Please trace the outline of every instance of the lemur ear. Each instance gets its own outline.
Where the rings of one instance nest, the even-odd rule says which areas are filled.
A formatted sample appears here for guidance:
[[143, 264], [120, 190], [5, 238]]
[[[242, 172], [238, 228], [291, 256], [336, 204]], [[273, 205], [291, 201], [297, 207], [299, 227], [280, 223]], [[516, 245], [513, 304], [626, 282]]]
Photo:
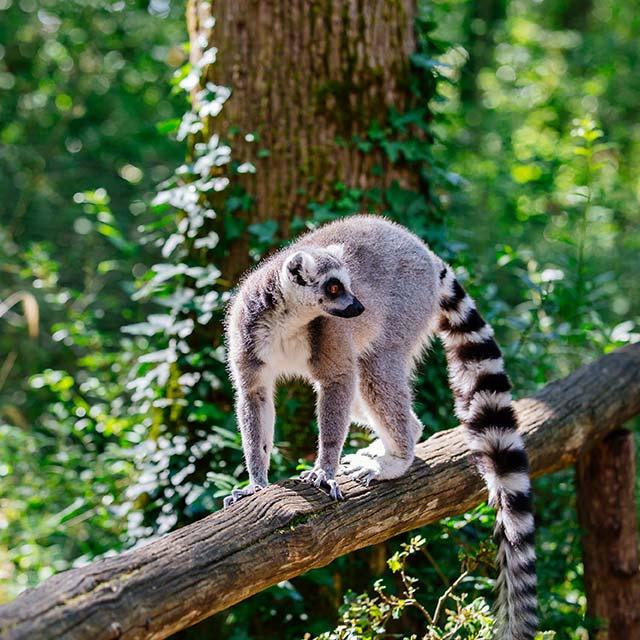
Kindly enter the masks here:
[[285, 262], [284, 269], [291, 281], [301, 286], [306, 286], [310, 284], [315, 280], [316, 272], [316, 264], [314, 259], [309, 253], [302, 251], [298, 251]]

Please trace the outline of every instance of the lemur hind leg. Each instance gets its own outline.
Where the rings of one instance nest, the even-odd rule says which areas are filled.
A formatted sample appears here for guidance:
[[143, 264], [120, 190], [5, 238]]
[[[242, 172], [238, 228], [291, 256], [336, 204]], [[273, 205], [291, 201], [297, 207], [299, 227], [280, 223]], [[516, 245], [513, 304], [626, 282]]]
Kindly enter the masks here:
[[365, 404], [369, 419], [369, 424], [378, 436], [377, 440], [361, 451], [343, 458], [342, 471], [367, 484], [374, 479], [383, 480], [395, 478], [404, 474], [413, 461], [415, 445], [422, 430], [422, 426], [411, 408], [411, 392], [407, 359], [403, 353], [386, 349], [378, 349], [377, 353], [366, 356], [360, 361], [360, 394]]

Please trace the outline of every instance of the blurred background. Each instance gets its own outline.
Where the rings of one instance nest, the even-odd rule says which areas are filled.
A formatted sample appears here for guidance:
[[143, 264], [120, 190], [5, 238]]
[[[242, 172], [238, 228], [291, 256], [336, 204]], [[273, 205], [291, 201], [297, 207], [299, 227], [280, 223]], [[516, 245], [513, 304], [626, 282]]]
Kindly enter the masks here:
[[[250, 102], [234, 104], [222, 85], [235, 85], [229, 66], [235, 38], [217, 34], [213, 21], [186, 22], [186, 3], [170, 0], [0, 0], [0, 604], [59, 571], [123, 550], [220, 509], [222, 496], [245, 477], [225, 368], [220, 322], [225, 302], [239, 272], [297, 232], [360, 210], [382, 212], [410, 227], [452, 263], [496, 331], [520, 397], [606, 352], [639, 339], [640, 219], [640, 12], [625, 0], [419, 0], [415, 15], [414, 52], [407, 58], [397, 104], [377, 115], [355, 100], [333, 153], [350, 145], [368, 171], [366, 179], [340, 173], [339, 163], [320, 189], [296, 187], [294, 202], [263, 194], [262, 176], [275, 181], [281, 164], [293, 163], [282, 141], [305, 137], [289, 119], [286, 130], [252, 131], [237, 113], [250, 111]], [[363, 550], [260, 594], [179, 635], [185, 638], [340, 638], [339, 619], [359, 637], [382, 638], [371, 621], [375, 580], [398, 586], [390, 557], [403, 560], [418, 579], [420, 599], [430, 610], [447, 586], [470, 566], [463, 590], [473, 595], [456, 604], [466, 617], [463, 637], [486, 638], [492, 571], [482, 560], [494, 515], [482, 506], [470, 514], [419, 530], [421, 541], [410, 557], [396, 556], [407, 536]], [[562, 639], [584, 638], [591, 623], [586, 617], [573, 473], [566, 471], [536, 481], [542, 626]], [[315, 438], [312, 395], [300, 384], [281, 390], [272, 480], [290, 476], [313, 460]], [[455, 424], [441, 353], [437, 349], [422, 369], [416, 392], [416, 410], [430, 433]], [[387, 626], [400, 637], [425, 633], [425, 621], [409, 610]], [[216, 18], [218, 4], [192, 1], [189, 9]], [[343, 89], [328, 82], [321, 97], [328, 104]], [[367, 434], [354, 433], [349, 446], [361, 445]], [[283, 91], [282, 101], [295, 106], [297, 96]], [[250, 76], [259, 72], [249, 64], [236, 77]]]

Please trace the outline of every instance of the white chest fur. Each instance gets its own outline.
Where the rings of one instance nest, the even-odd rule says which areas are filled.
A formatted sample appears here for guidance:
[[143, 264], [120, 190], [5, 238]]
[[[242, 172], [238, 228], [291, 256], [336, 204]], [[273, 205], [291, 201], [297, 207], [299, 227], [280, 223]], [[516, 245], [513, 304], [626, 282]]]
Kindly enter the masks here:
[[310, 374], [309, 367], [310, 350], [308, 324], [293, 320], [278, 322], [265, 329], [259, 341], [261, 345], [258, 355], [268, 368], [270, 373], [274, 378], [282, 376], [302, 376], [306, 377]]

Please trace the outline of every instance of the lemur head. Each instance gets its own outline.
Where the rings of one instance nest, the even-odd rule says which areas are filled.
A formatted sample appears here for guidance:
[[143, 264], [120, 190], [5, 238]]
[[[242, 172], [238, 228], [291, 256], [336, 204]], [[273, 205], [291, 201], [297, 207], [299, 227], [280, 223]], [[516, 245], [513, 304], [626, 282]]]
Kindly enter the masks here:
[[286, 259], [281, 271], [281, 280], [285, 297], [295, 303], [311, 311], [315, 309], [321, 313], [346, 318], [358, 316], [364, 311], [364, 307], [351, 291], [351, 280], [343, 259], [343, 248], [339, 245], [331, 245], [325, 248], [307, 248], [298, 251]]

